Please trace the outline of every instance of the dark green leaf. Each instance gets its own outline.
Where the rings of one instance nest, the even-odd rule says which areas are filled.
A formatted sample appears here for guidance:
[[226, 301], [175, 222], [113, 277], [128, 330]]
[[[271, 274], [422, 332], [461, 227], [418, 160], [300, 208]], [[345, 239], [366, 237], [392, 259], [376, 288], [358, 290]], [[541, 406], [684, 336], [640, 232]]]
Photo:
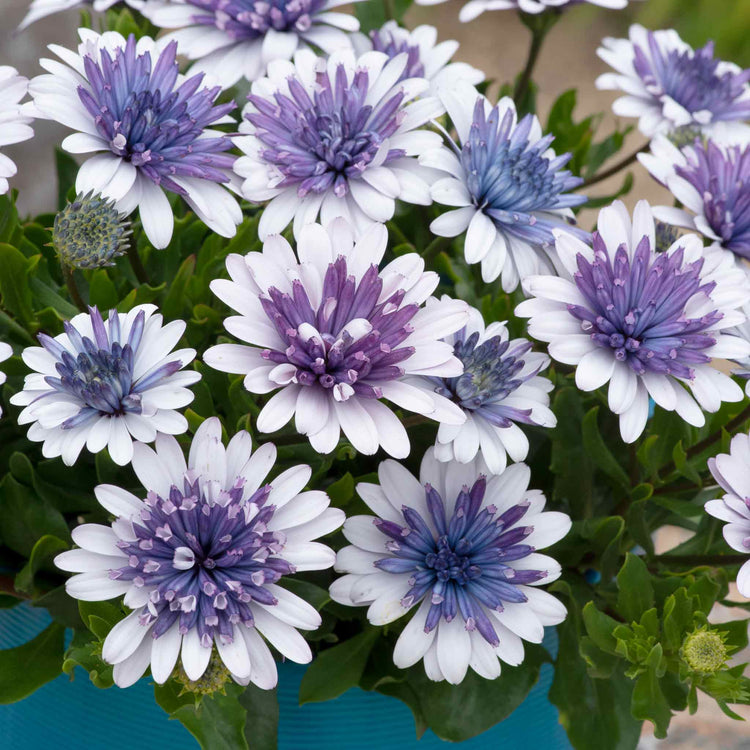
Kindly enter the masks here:
[[621, 615], [628, 621], [639, 621], [643, 613], [654, 605], [654, 594], [650, 575], [643, 560], [635, 555], [628, 553], [624, 564], [617, 576], [618, 595], [617, 608]]
[[74, 158], [60, 147], [55, 147], [55, 160], [57, 176], [58, 190], [58, 198], [57, 205], [59, 211], [67, 205], [67, 196], [70, 189], [74, 187], [79, 167]]
[[582, 423], [582, 431], [583, 447], [599, 469], [623, 489], [629, 490], [631, 484], [628, 475], [611, 452], [601, 435], [597, 422], [599, 407], [595, 406], [584, 417]]
[[50, 564], [52, 557], [58, 553], [69, 548], [69, 543], [53, 535], [44, 535], [35, 543], [28, 561], [15, 578], [14, 586], [17, 591], [29, 594], [35, 593], [35, 576], [44, 566]]
[[8, 244], [0, 244], [0, 295], [3, 307], [13, 315], [19, 323], [30, 329], [33, 320], [32, 297], [28, 281], [30, 262], [18, 249]]
[[238, 699], [241, 705], [246, 710], [245, 735], [250, 750], [277, 750], [278, 738], [279, 705], [276, 690], [262, 690], [251, 683], [239, 694]]

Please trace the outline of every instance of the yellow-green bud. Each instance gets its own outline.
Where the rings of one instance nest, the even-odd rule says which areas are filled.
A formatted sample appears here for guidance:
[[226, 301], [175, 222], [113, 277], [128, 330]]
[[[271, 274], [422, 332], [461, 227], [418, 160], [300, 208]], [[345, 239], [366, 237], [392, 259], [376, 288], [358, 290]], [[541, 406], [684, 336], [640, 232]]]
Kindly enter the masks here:
[[173, 674], [174, 678], [182, 687], [180, 694], [191, 693], [201, 696], [211, 695], [217, 692], [225, 693], [225, 684], [231, 680], [231, 674], [222, 661], [214, 648], [207, 668], [199, 680], [192, 680], [187, 676], [181, 662]]
[[724, 635], [716, 631], [704, 627], [696, 630], [685, 638], [681, 651], [682, 656], [692, 671], [706, 674], [718, 672], [725, 667], [728, 654], [724, 639]]

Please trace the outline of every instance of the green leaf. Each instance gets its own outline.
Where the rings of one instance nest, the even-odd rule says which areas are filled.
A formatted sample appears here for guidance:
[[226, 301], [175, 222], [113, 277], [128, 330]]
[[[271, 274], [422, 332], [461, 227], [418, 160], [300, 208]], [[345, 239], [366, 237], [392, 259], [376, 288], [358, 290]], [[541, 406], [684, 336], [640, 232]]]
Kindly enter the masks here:
[[672, 457], [676, 468], [680, 474], [691, 481], [698, 487], [702, 487], [703, 483], [699, 473], [694, 466], [689, 463], [688, 457], [681, 440], [673, 446]]
[[74, 187], [79, 167], [74, 158], [60, 147], [55, 147], [55, 162], [57, 175], [58, 191], [58, 200], [57, 205], [59, 211], [67, 205], [67, 196], [70, 189]]
[[582, 423], [582, 431], [583, 447], [596, 465], [600, 470], [622, 488], [629, 490], [631, 485], [628, 475], [608, 448], [600, 433], [597, 420], [599, 407], [595, 406], [584, 417]]
[[617, 604], [618, 611], [628, 622], [639, 621], [643, 613], [654, 606], [654, 594], [650, 575], [643, 560], [635, 555], [628, 553], [624, 564], [617, 576], [618, 595]]
[[589, 601], [584, 607], [582, 611], [584, 625], [588, 634], [597, 646], [599, 648], [607, 653], [612, 654], [616, 654], [616, 639], [612, 633], [615, 627], [619, 625], [617, 621], [597, 609], [593, 601]]
[[34, 317], [32, 306], [32, 296], [28, 281], [28, 276], [31, 265], [29, 260], [18, 249], [8, 244], [0, 244], [0, 295], [3, 307], [13, 315], [17, 321], [27, 328], [31, 328]]
[[284, 587], [304, 600], [316, 609], [321, 610], [327, 603], [331, 601], [328, 590], [298, 577], [290, 577], [284, 580]]
[[28, 561], [15, 578], [14, 586], [17, 591], [29, 594], [35, 593], [35, 575], [46, 565], [50, 563], [52, 557], [58, 553], [69, 548], [69, 543], [55, 536], [49, 535], [44, 535], [35, 543]]
[[26, 697], [48, 682], [56, 678], [61, 672], [63, 653], [64, 627], [58, 623], [52, 623], [34, 639], [18, 647], [0, 651], [0, 703], [5, 704], [16, 702]]
[[354, 7], [355, 13], [360, 22], [360, 31], [366, 34], [373, 30], [378, 29], [387, 21], [391, 19], [401, 23], [405, 13], [412, 4], [412, 0], [381, 0], [378, 2], [357, 3]]
[[651, 721], [654, 725], [654, 735], [661, 740], [667, 736], [667, 731], [672, 715], [669, 705], [660, 686], [655, 670], [651, 669], [637, 677], [633, 691], [631, 707], [633, 718]]
[[195, 255], [190, 255], [183, 262], [174, 278], [170, 281], [169, 289], [162, 306], [162, 311], [167, 319], [177, 318], [182, 315], [183, 311], [188, 304], [185, 294], [187, 286], [195, 271], [196, 263], [196, 259]]
[[354, 480], [350, 472], [346, 472], [344, 475], [327, 487], [326, 491], [332, 501], [332, 505], [338, 508], [344, 508], [354, 496], [355, 488]]
[[250, 683], [238, 697], [239, 702], [246, 712], [245, 735], [250, 750], [277, 750], [278, 740], [279, 705], [276, 690], [263, 690]]
[[676, 651], [680, 648], [687, 632], [693, 628], [693, 598], [689, 597], [685, 588], [680, 588], [665, 600], [663, 608], [663, 621], [662, 625], [665, 643], [670, 650]]
[[370, 652], [380, 634], [379, 629], [368, 628], [356, 636], [320, 653], [306, 670], [301, 682], [299, 698], [300, 705], [312, 702], [320, 702], [336, 698], [358, 684], [365, 668]]
[[102, 268], [95, 271], [91, 274], [89, 285], [89, 303], [96, 306], [102, 311], [107, 311], [116, 307], [119, 300], [119, 296], [114, 283], [110, 278], [106, 269]]

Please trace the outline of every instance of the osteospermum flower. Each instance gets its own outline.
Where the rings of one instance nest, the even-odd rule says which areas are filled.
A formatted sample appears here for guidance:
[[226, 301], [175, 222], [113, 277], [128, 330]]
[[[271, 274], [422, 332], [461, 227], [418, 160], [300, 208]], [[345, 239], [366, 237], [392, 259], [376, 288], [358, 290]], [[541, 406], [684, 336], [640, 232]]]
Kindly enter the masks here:
[[294, 219], [295, 238], [304, 224], [314, 222], [320, 213], [324, 225], [339, 215], [347, 219], [360, 235], [375, 222], [384, 222], [393, 217], [396, 199], [424, 205], [431, 203], [428, 181], [433, 171], [422, 168], [414, 157], [440, 143], [440, 135], [419, 128], [444, 110], [438, 99], [426, 95], [412, 103], [430, 87], [426, 78], [400, 79], [409, 59], [405, 52], [390, 61], [386, 54], [373, 51], [356, 58], [351, 50], [336, 52], [326, 61], [303, 49], [294, 56], [294, 63], [278, 60], [269, 66], [268, 77], [254, 82], [240, 129], [248, 137], [238, 137], [236, 143], [247, 155], [238, 159], [234, 169], [244, 180], [242, 191], [247, 200], [258, 202], [271, 200], [260, 216], [259, 231], [261, 238], [280, 232]]
[[[746, 381], [745, 387], [746, 395], [750, 398], [750, 356], [737, 360], [739, 368], [733, 371], [734, 374]], [[750, 302], [743, 307], [743, 312], [746, 317], [745, 322], [738, 326], [734, 332], [750, 344]]]
[[326, 569], [334, 563], [334, 551], [313, 540], [338, 528], [345, 518], [342, 511], [330, 508], [328, 496], [322, 491], [301, 492], [312, 474], [308, 466], [294, 466], [270, 481], [264, 482], [276, 459], [276, 447], [266, 443], [253, 452], [248, 432], [236, 433], [225, 449], [221, 439], [221, 424], [215, 416], [205, 421], [195, 433], [187, 463], [175, 438], [159, 435], [155, 451], [140, 443], [136, 444], [132, 465], [146, 492], [144, 499], [113, 485], [100, 485], [94, 490], [99, 503], [116, 518], [110, 526], [83, 524], [71, 532], [79, 548], [58, 555], [54, 560], [61, 569], [77, 573], [65, 583], [68, 595], [88, 602], [121, 597], [133, 612], [113, 627], [103, 643], [102, 658], [114, 666], [114, 682], [123, 688], [134, 684], [150, 666], [153, 679], [161, 685], [169, 678], [179, 659], [189, 680], [200, 680], [215, 650], [235, 681], [271, 690], [277, 683], [276, 666], [266, 640], [288, 659], [302, 664], [311, 661], [311, 650], [297, 629], [312, 630], [321, 624], [320, 614], [309, 604], [280, 585], [285, 577], [297, 571]]
[[[621, 9], [627, 6], [629, 0], [469, 0], [462, 8], [459, 14], [459, 20], [464, 23], [473, 20], [486, 11], [501, 10], [518, 10], [526, 13], [537, 14], [549, 10], [571, 5], [576, 5], [585, 2], [598, 6], [610, 9]], [[416, 0], [417, 5], [434, 5], [446, 2], [446, 0]]]
[[657, 180], [664, 183], [685, 208], [669, 206], [655, 206], [653, 212], [658, 219], [669, 224], [696, 230], [717, 244], [743, 258], [750, 259], [750, 129], [742, 145], [719, 145], [711, 140], [706, 143], [697, 140], [691, 145], [679, 149], [663, 136], [658, 136], [651, 142], [651, 153], [638, 155], [640, 160]]
[[[33, 120], [25, 112], [25, 107], [18, 102], [26, 95], [28, 88], [28, 81], [25, 77], [18, 75], [16, 69], [9, 66], [0, 66], [0, 147], [6, 146], [27, 140], [33, 137], [33, 131], [29, 124]], [[0, 153], [0, 195], [7, 193], [9, 186], [8, 178], [13, 177], [17, 172], [17, 166], [6, 154]]]
[[431, 448], [423, 459], [419, 481], [396, 461], [383, 461], [378, 470], [379, 485], [360, 483], [356, 491], [376, 516], [350, 516], [344, 525], [344, 535], [351, 544], [338, 552], [335, 569], [348, 574], [334, 582], [329, 590], [334, 601], [353, 606], [368, 606], [367, 617], [373, 625], [385, 625], [411, 612], [412, 616], [399, 637], [394, 652], [394, 662], [398, 668], [408, 668], [423, 659], [428, 678], [460, 684], [469, 667], [486, 679], [494, 679], [501, 674], [500, 660], [513, 666], [521, 663], [524, 656], [523, 640], [541, 643], [544, 626], [559, 624], [566, 617], [566, 609], [555, 597], [536, 587], [559, 578], [561, 568], [554, 559], [536, 552], [564, 538], [572, 524], [563, 512], [542, 512], [546, 501], [540, 490], [527, 490], [531, 472], [525, 464], [514, 464], [498, 476], [486, 477], [482, 462], [442, 464], [435, 459]]
[[172, 350], [184, 333], [185, 323], [179, 320], [164, 325], [155, 305], [138, 305], [126, 314], [110, 311], [106, 325], [96, 307], [64, 323], [65, 332], [53, 338], [43, 333], [38, 336], [42, 347], [28, 347], [22, 353], [23, 360], [34, 373], [26, 376], [23, 390], [11, 397], [11, 403], [25, 407], [19, 416], [19, 424], [32, 424], [27, 434], [30, 440], [43, 442], [42, 451], [45, 457], [61, 456], [66, 465], [73, 465], [85, 445], [92, 454], [107, 448], [113, 461], [120, 465], [129, 464], [133, 455], [133, 440], [151, 442], [157, 433], [180, 434], [187, 429], [187, 420], [176, 411], [193, 401], [193, 393], [187, 388], [201, 378], [196, 371], [180, 371], [194, 359], [196, 352], [192, 349]]
[[715, 59], [713, 41], [697, 51], [682, 41], [674, 30], [650, 31], [637, 24], [630, 26], [629, 39], [605, 38], [596, 54], [618, 72], [602, 74], [596, 81], [597, 88], [622, 91], [625, 95], [613, 102], [613, 111], [620, 116], [639, 118], [638, 127], [647, 138], [691, 124], [710, 134], [716, 123], [725, 123], [725, 127], [740, 132], [748, 128], [742, 121], [750, 118], [750, 69], [744, 71], [734, 64]]
[[363, 0], [149, 0], [142, 11], [155, 25], [175, 30], [166, 37], [178, 41], [181, 54], [196, 62], [192, 68], [209, 74], [225, 88], [231, 87], [242, 78], [252, 82], [263, 76], [270, 61], [291, 59], [298, 48], [315, 47], [329, 55], [337, 49], [351, 47], [350, 33], [359, 30], [359, 23], [355, 16], [331, 10], [339, 6]]
[[[4, 342], [0, 342], [0, 363], [10, 358], [13, 353], [11, 348], [8, 344]], [[0, 387], [4, 384], [6, 380], [6, 374], [0, 370]], [[0, 416], [2, 416], [2, 409], [0, 406]]]
[[[434, 220], [429, 228], [438, 236], [455, 237], [466, 231], [464, 254], [468, 263], [480, 262], [483, 280], [490, 282], [502, 274], [502, 289], [507, 292], [513, 291], [521, 280], [532, 274], [554, 272], [552, 229], [568, 226], [574, 219], [571, 207], [584, 203], [587, 198], [566, 193], [583, 181], [562, 168], [571, 158], [570, 153], [558, 156], [549, 148], [554, 136], [543, 136], [538, 118], [528, 114], [518, 122], [513, 101], [506, 96], [494, 107], [472, 87], [458, 85], [450, 90], [442, 90], [440, 94], [458, 134], [460, 146], [453, 142], [424, 154], [420, 159], [421, 164], [446, 172], [451, 175], [432, 183], [431, 195], [437, 203], [457, 207]], [[588, 233], [571, 227], [583, 239], [588, 239]]]
[[750, 291], [744, 271], [736, 266], [731, 254], [719, 248], [704, 248], [696, 235], [681, 236], [666, 252], [655, 252], [655, 231], [651, 208], [645, 200], [637, 203], [632, 222], [624, 205], [619, 201], [599, 212], [598, 231], [593, 233], [593, 249], [564, 233], [558, 234], [556, 248], [565, 272], [561, 277], [530, 277], [523, 286], [531, 298], [518, 305], [516, 315], [529, 318], [529, 334], [549, 344], [549, 354], [560, 362], [576, 366], [576, 385], [590, 392], [609, 382], [609, 408], [620, 417], [621, 436], [629, 444], [637, 439], [645, 427], [649, 411], [649, 396], [664, 409], [677, 412], [688, 424], [703, 426], [704, 411], [717, 412], [723, 402], [742, 401], [742, 389], [728, 376], [711, 366], [712, 358], [735, 358], [750, 355], [750, 344], [727, 331], [745, 320], [739, 308], [750, 299]]
[[285, 239], [275, 234], [267, 238], [262, 253], [252, 252], [246, 256], [230, 255], [226, 265], [232, 280], [216, 280], [210, 285], [214, 293], [240, 314], [224, 321], [228, 332], [250, 345], [220, 344], [205, 352], [205, 362], [218, 370], [245, 375], [244, 386], [253, 393], [277, 392], [260, 411], [256, 426], [262, 432], [276, 432], [294, 416], [296, 431], [308, 437], [315, 451], [330, 453], [337, 444], [341, 430], [359, 452], [373, 455], [381, 445], [391, 456], [407, 457], [410, 446], [405, 427], [381, 399], [386, 399], [403, 408], [442, 421], [461, 422], [466, 418], [455, 404], [409, 381], [412, 375], [456, 376], [463, 370], [450, 345], [439, 338], [464, 326], [469, 316], [465, 302], [450, 300], [426, 307], [422, 305], [438, 284], [438, 274], [424, 271], [424, 262], [416, 253], [402, 255], [379, 271], [378, 265], [386, 249], [387, 231], [379, 224], [355, 244], [349, 226], [339, 218], [326, 230], [319, 225], [304, 226], [298, 242], [298, 261]]
[[233, 121], [225, 115], [235, 106], [231, 103], [213, 106], [221, 88], [201, 87], [202, 75], [185, 80], [178, 72], [176, 43], [162, 45], [145, 36], [136, 41], [132, 34], [127, 40], [114, 31], [99, 35], [88, 29], [79, 29], [81, 42], [76, 53], [54, 45], [50, 47], [69, 67], [45, 58], [40, 63], [50, 73], [33, 78], [30, 87], [38, 117], [56, 120], [78, 132], [65, 138], [61, 146], [71, 153], [101, 152], [85, 161], [76, 178], [76, 192], [85, 194], [91, 190], [115, 201], [117, 209], [126, 215], [138, 208], [142, 225], [151, 243], [159, 249], [169, 245], [175, 219], [165, 190], [182, 196], [203, 222], [221, 236], [232, 237], [243, 215], [236, 201], [224, 186], [233, 184], [232, 167], [235, 157], [224, 152], [232, 148], [231, 138], [208, 128], [213, 124]]
[[353, 36], [354, 49], [359, 54], [374, 50], [384, 53], [391, 59], [402, 53], [407, 53], [407, 64], [401, 75], [402, 80], [409, 78], [426, 78], [430, 83], [430, 91], [435, 92], [442, 87], [454, 85], [459, 81], [473, 85], [481, 83], [485, 77], [483, 72], [463, 62], [450, 62], [458, 49], [458, 42], [450, 39], [437, 44], [437, 28], [427, 25], [421, 25], [410, 31], [400, 26], [394, 21], [388, 21], [379, 29], [371, 31], [369, 35], [359, 34]]
[[505, 322], [494, 322], [485, 327], [481, 312], [471, 307], [467, 326], [443, 339], [453, 346], [455, 355], [463, 364], [464, 374], [450, 378], [424, 378], [426, 387], [456, 403], [467, 416], [464, 424], [440, 424], [434, 450], [437, 460], [467, 463], [473, 460], [479, 450], [491, 473], [499, 474], [505, 469], [508, 454], [514, 461], [523, 461], [528, 453], [529, 441], [518, 424], [532, 424], [548, 427], [556, 426], [556, 417], [549, 408], [549, 393], [554, 387], [549, 380], [537, 374], [549, 365], [549, 358], [544, 354], [531, 351], [531, 343], [522, 338], [510, 340]]
[[[726, 493], [723, 498], [708, 501], [704, 507], [707, 513], [727, 523], [723, 528], [723, 536], [729, 546], [742, 553], [750, 554], [750, 546], [747, 542], [750, 537], [750, 474], [747, 469], [750, 464], [750, 436], [746, 434], [739, 434], [732, 437], [729, 454], [720, 454], [708, 461], [709, 468], [714, 478]], [[750, 559], [740, 567], [736, 582], [739, 591], [745, 598], [750, 598]]]
[[[33, 23], [48, 16], [71, 9], [90, 6], [97, 12], [104, 12], [120, 2], [120, 0], [32, 0], [26, 15], [19, 25], [18, 30], [22, 30]], [[124, 0], [129, 6], [138, 9], [142, 8], [145, 0]]]

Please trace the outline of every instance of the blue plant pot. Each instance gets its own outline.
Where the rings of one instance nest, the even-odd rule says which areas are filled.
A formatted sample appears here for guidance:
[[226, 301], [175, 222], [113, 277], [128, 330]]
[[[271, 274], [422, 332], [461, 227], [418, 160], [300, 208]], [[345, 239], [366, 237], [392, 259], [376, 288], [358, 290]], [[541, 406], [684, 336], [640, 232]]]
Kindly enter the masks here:
[[[182, 725], [169, 719], [154, 701], [151, 681], [145, 678], [131, 688], [100, 690], [91, 683], [86, 673], [78, 668], [73, 682], [64, 674], [16, 704], [0, 706], [0, 737], [2, 746], [16, 750], [38, 750], [50, 747], [84, 747], [88, 750], [130, 750], [147, 738], [148, 747], [164, 750], [197, 748], [197, 743]], [[297, 698], [304, 667], [286, 663], [279, 665], [279, 750], [379, 750], [387, 748], [430, 750], [447, 746], [429, 730], [418, 742], [411, 711], [401, 701], [353, 688], [335, 701], [299, 707]], [[552, 680], [552, 667], [545, 663], [539, 681], [522, 705], [507, 719], [479, 736], [460, 744], [470, 750], [501, 748], [508, 743], [524, 747], [542, 747], [546, 750], [567, 750], [571, 747], [558, 720], [557, 710], [546, 697]], [[0, 610], [0, 650], [18, 646], [34, 637], [50, 622], [45, 611], [22, 605], [9, 610]], [[548, 630], [545, 640], [548, 649], [556, 650], [557, 640], [554, 630]]]

